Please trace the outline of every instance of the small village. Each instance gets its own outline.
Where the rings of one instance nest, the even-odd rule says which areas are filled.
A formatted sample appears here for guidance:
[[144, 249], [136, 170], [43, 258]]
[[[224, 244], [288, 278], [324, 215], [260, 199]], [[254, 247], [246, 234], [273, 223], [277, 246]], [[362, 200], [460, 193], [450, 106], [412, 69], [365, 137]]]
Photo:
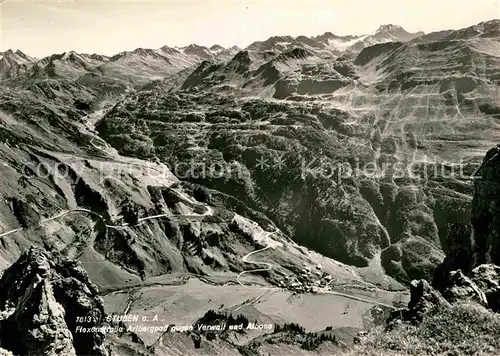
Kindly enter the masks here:
[[284, 280], [280, 281], [279, 286], [298, 293], [317, 293], [321, 289], [331, 290], [331, 283], [334, 279], [332, 276], [322, 270], [322, 266], [318, 264], [314, 270], [310, 267], [304, 264], [304, 267], [299, 275], [284, 276]]

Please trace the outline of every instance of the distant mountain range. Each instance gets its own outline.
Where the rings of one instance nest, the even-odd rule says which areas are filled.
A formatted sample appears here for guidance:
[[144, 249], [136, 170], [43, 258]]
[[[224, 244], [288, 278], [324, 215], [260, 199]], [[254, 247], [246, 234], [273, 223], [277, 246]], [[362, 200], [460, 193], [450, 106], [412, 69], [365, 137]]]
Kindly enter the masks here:
[[[82, 80], [87, 82], [90, 76], [100, 76], [113, 77], [116, 85], [123, 89], [174, 74], [184, 69], [193, 67], [205, 60], [216, 62], [223, 62], [229, 60], [242, 50], [236, 46], [225, 48], [219, 45], [214, 45], [209, 48], [194, 44], [184, 47], [174, 47], [164, 46], [158, 49], [137, 48], [131, 51], [124, 51], [112, 56], [80, 53], [72, 51], [52, 55], [40, 59], [28, 56], [19, 50], [15, 51], [9, 50], [0, 54], [0, 80], [8, 80], [14, 78], [28, 80], [55, 78], [63, 78], [75, 80], [83, 76]], [[397, 41], [406, 42], [423, 35], [423, 32], [411, 33], [396, 25], [382, 25], [375, 33], [358, 36], [338, 36], [328, 32], [316, 37], [296, 36], [274, 36], [264, 41], [256, 41], [244, 49], [252, 52], [277, 54], [289, 51], [295, 48], [301, 48], [322, 57], [335, 57], [345, 52], [359, 52], [365, 47], [380, 43]]]
[[322, 35], [314, 37], [299, 36], [295, 38], [290, 36], [274, 36], [265, 41], [253, 43], [245, 49], [263, 52], [264, 51], [286, 51], [298, 47], [323, 53], [329, 52], [337, 55], [345, 51], [359, 51], [368, 46], [380, 43], [393, 42], [406, 42], [425, 34], [424, 32], [411, 33], [396, 25], [382, 25], [376, 32], [372, 34], [352, 36], [340, 36], [327, 32]]
[[[19, 50], [0, 52], [0, 81], [15, 81], [22, 83], [44, 79], [70, 79], [86, 84], [92, 83], [103, 90], [118, 92], [128, 91], [156, 80], [176, 75], [184, 70], [193, 70], [203, 61], [209, 61], [213, 63], [222, 63], [231, 60], [241, 49], [236, 46], [226, 48], [216, 44], [210, 47], [193, 44], [183, 47], [172, 47], [166, 46], [156, 49], [138, 48], [131, 51], [124, 51], [112, 56], [80, 53], [71, 51], [40, 58], [31, 57]], [[265, 59], [300, 48], [317, 57], [325, 59], [334, 59], [342, 55], [353, 55], [368, 47], [378, 44], [394, 42], [424, 42], [440, 40], [446, 38], [454, 39], [481, 34], [488, 35], [488, 22], [478, 25], [458, 31], [448, 30], [429, 33], [420, 32], [412, 33], [397, 25], [381, 25], [374, 33], [362, 35], [338, 36], [330, 32], [311, 37], [274, 36], [264, 41], [257, 41], [244, 48], [254, 58], [260, 57]]]

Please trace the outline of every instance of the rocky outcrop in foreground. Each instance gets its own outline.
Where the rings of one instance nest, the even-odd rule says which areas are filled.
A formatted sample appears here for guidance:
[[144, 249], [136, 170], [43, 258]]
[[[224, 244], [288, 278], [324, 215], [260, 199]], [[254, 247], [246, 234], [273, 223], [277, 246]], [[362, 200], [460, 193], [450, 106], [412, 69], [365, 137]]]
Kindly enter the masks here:
[[102, 301], [97, 295], [97, 288], [90, 282], [86, 272], [78, 263], [56, 256], [52, 256], [46, 251], [36, 248], [30, 248], [9, 268], [4, 273], [0, 281], [0, 347], [17, 355], [88, 355], [105, 356], [106, 352], [103, 346], [104, 334], [99, 332], [85, 333], [77, 333], [78, 326], [87, 328], [102, 325], [104, 314]]
[[410, 287], [411, 298], [407, 308], [396, 310], [392, 312], [389, 321], [389, 327], [398, 320], [404, 320], [416, 324], [420, 323], [426, 314], [434, 312], [440, 308], [450, 306], [450, 303], [437, 291], [425, 280], [413, 280]]
[[461, 270], [451, 272], [448, 278], [448, 284], [442, 293], [435, 289], [426, 280], [413, 280], [410, 286], [411, 299], [406, 308], [396, 310], [391, 313], [388, 324], [389, 330], [402, 321], [406, 321], [416, 325], [420, 324], [426, 316], [430, 316], [438, 312], [443, 308], [449, 308], [452, 304], [469, 303], [477, 304], [489, 309], [493, 312], [500, 312], [500, 267], [489, 264], [485, 264], [479, 266], [474, 269], [469, 277], [463, 274]]

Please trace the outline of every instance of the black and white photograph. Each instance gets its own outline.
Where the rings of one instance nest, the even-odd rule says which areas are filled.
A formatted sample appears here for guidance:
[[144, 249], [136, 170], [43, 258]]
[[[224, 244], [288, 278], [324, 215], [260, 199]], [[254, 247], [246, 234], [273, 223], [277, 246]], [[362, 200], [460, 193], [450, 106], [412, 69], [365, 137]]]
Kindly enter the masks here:
[[0, 0], [0, 356], [500, 356], [500, 0]]

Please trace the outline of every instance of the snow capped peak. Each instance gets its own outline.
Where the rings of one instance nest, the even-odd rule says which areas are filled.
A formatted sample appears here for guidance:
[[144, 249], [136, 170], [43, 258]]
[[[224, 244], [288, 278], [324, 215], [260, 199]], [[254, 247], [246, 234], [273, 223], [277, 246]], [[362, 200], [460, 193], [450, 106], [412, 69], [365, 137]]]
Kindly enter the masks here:
[[85, 63], [91, 61], [106, 61], [107, 57], [96, 54], [92, 54], [92, 55], [84, 53], [79, 53], [73, 50], [70, 51], [66, 52], [64, 52], [60, 55], [52, 56], [51, 58], [66, 62], [72, 62], [70, 63], [80, 64]]
[[11, 78], [17, 75], [21, 72], [29, 68], [34, 64], [36, 59], [28, 56], [21, 51], [16, 49], [15, 53], [12, 49], [10, 49], [4, 52], [0, 52], [0, 80], [7, 78]]
[[227, 57], [229, 58], [233, 56], [242, 50], [239, 47], [235, 46], [228, 48], [226, 48], [220, 45], [216, 44], [215, 44], [209, 48], [209, 51], [215, 56], [223, 57]]
[[132, 60], [150, 58], [155, 58], [159, 56], [163, 48], [159, 50], [150, 49], [146, 48], [137, 48], [131, 51], [124, 51], [117, 54], [108, 59], [110, 60], [108, 61], [116, 61], [122, 59], [122, 58], [126, 60]]
[[294, 42], [294, 38], [290, 36], [273, 36], [264, 41], [258, 41], [254, 42], [247, 47], [247, 49], [254, 51], [264, 52], [269, 51], [273, 51], [277, 50], [280, 51], [287, 48]]

